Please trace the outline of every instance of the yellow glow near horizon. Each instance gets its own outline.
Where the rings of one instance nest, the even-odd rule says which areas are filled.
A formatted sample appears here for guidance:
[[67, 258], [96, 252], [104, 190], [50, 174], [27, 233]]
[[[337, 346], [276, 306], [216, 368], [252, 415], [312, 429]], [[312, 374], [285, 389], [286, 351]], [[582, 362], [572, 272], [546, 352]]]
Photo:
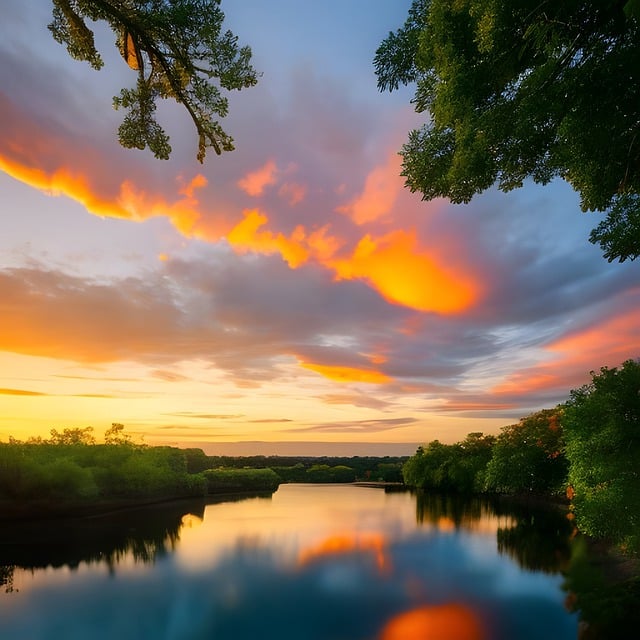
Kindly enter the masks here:
[[[478, 420], [473, 427], [463, 418], [425, 414], [422, 400], [405, 397], [403, 415], [415, 416], [416, 420], [404, 426], [368, 431], [353, 430], [353, 426], [380, 418], [379, 412], [349, 403], [349, 398], [336, 402], [334, 381], [314, 371], [261, 387], [243, 388], [202, 362], [184, 362], [168, 370], [154, 369], [137, 363], [123, 362], [85, 366], [70, 361], [0, 352], [0, 441], [8, 441], [9, 435], [22, 440], [34, 436], [48, 437], [51, 429], [93, 427], [98, 440], [114, 421], [122, 423], [130, 434], [148, 444], [168, 444], [187, 447], [193, 444], [260, 441], [264, 442], [393, 443], [419, 444], [437, 438], [444, 442], [455, 442], [475, 430], [496, 433], [505, 421], [493, 419]], [[363, 384], [360, 370], [348, 370], [354, 384]], [[317, 423], [336, 425], [335, 429], [315, 430]], [[300, 371], [300, 365], [291, 363], [291, 372]], [[437, 433], [429, 425], [438, 422]], [[357, 444], [351, 455], [358, 455]], [[378, 381], [374, 371], [371, 379]]]

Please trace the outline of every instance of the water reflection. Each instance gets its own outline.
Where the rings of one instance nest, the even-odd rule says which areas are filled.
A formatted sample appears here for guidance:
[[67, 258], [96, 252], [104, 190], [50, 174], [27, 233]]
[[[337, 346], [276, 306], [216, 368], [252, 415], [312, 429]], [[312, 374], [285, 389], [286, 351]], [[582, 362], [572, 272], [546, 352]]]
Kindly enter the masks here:
[[298, 564], [302, 566], [315, 561], [321, 561], [327, 557], [360, 553], [371, 553], [375, 559], [378, 569], [382, 572], [390, 565], [385, 550], [388, 544], [386, 537], [380, 533], [362, 534], [353, 534], [346, 533], [330, 536], [317, 545], [310, 548], [306, 548], [301, 551]]
[[[209, 497], [206, 502], [200, 499], [178, 501], [122, 510], [101, 516], [37, 521], [3, 522], [0, 527], [0, 588], [9, 593], [16, 591], [15, 572], [30, 572], [50, 568], [64, 568], [75, 572], [81, 565], [99, 565], [112, 574], [126, 566], [152, 564], [176, 550], [182, 531], [192, 528], [203, 522], [206, 505], [245, 500], [251, 496]], [[270, 494], [256, 494], [261, 499], [270, 498]]]
[[479, 616], [471, 609], [456, 603], [442, 605], [421, 607], [398, 615], [385, 625], [381, 635], [381, 640], [483, 640], [486, 635]]
[[162, 518], [162, 526], [140, 537], [159, 552], [141, 555], [154, 560], [124, 567], [113, 546], [111, 555], [116, 571], [101, 571], [96, 546], [88, 553], [77, 552], [62, 562], [68, 567], [84, 558], [83, 570], [63, 577], [60, 570], [40, 570], [60, 564], [29, 561], [7, 552], [0, 564], [34, 568], [34, 579], [27, 589], [0, 597], [0, 637], [4, 640], [112, 639], [127, 640], [273, 639], [338, 640], [414, 640], [446, 638], [453, 640], [563, 640], [576, 637], [577, 617], [563, 609], [562, 577], [524, 569], [497, 549], [496, 532], [518, 527], [519, 517], [498, 513], [488, 505], [468, 505], [439, 499], [423, 498], [417, 508], [415, 496], [356, 487], [284, 485], [269, 499], [211, 505], [189, 517], [179, 510]]
[[531, 510], [519, 508], [512, 511], [515, 522], [512, 527], [500, 528], [497, 532], [497, 538], [498, 550], [502, 553], [507, 554], [516, 561], [524, 568], [533, 571], [542, 571], [548, 573], [564, 572], [569, 568], [571, 557], [571, 549], [574, 527], [564, 512], [555, 509], [545, 510]]
[[510, 527], [514, 522], [511, 511], [507, 509], [499, 509], [499, 503], [485, 498], [464, 496], [457, 494], [450, 494], [428, 493], [419, 492], [416, 496], [416, 516], [417, 522], [424, 525], [428, 524], [442, 530], [462, 530], [495, 534], [498, 529]]
[[174, 551], [179, 540], [185, 514], [203, 519], [205, 506], [204, 501], [181, 501], [146, 508], [123, 510], [107, 516], [85, 518], [4, 523], [0, 530], [0, 585], [7, 593], [15, 590], [14, 577], [16, 570], [27, 570], [32, 573], [39, 569], [64, 567], [74, 571], [82, 564], [97, 564], [105, 566], [112, 575], [117, 567], [126, 564], [150, 564]]
[[571, 556], [571, 542], [575, 529], [563, 508], [544, 508], [502, 500], [446, 494], [427, 494], [419, 493], [416, 497], [416, 517], [418, 522], [426, 526], [431, 526], [441, 531], [470, 531], [495, 535], [499, 552], [508, 555], [524, 569], [555, 574], [564, 571], [568, 568]]

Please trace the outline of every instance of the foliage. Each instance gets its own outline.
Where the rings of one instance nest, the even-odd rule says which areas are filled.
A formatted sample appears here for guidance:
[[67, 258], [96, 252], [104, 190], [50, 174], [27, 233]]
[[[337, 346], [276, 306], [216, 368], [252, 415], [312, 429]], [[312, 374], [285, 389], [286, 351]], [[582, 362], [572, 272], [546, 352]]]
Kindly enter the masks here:
[[276, 490], [280, 483], [280, 478], [272, 469], [209, 469], [202, 473], [207, 483], [208, 494], [223, 493], [246, 492], [272, 492]]
[[103, 66], [103, 61], [95, 46], [93, 31], [87, 26], [93, 21], [106, 22], [117, 37], [116, 45], [125, 61], [137, 74], [136, 87], [122, 89], [119, 96], [114, 97], [114, 107], [128, 110], [118, 131], [120, 143], [127, 148], [150, 149], [157, 158], [167, 159], [171, 151], [169, 138], [155, 118], [157, 99], [172, 98], [186, 109], [195, 127], [198, 137], [198, 161], [203, 162], [207, 147], [212, 147], [217, 154], [234, 149], [233, 140], [222, 128], [217, 119], [227, 116], [229, 102], [222, 92], [256, 85], [258, 75], [250, 64], [251, 49], [238, 46], [238, 38], [229, 30], [222, 32], [224, 14], [220, 8], [220, 0], [53, 0], [53, 20], [49, 26], [54, 38], [66, 47], [72, 58], [88, 62], [96, 70]]
[[306, 470], [305, 481], [315, 483], [347, 483], [355, 481], [355, 471], [350, 467], [343, 465], [330, 466], [325, 464], [316, 464]]
[[466, 201], [495, 184], [505, 192], [521, 186], [528, 177], [543, 185], [558, 177], [565, 179], [580, 195], [582, 210], [609, 211], [605, 220], [591, 233], [591, 242], [600, 244], [608, 261], [636, 258], [640, 253], [640, 20], [637, 0], [596, 2], [522, 0], [516, 3], [491, 0], [414, 0], [404, 26], [387, 37], [376, 51], [374, 63], [380, 90], [395, 90], [402, 84], [416, 83], [414, 102], [416, 110], [430, 115], [422, 129], [412, 131], [403, 149], [403, 175], [410, 190], [421, 192], [426, 200], [444, 196], [457, 203]]
[[274, 466], [270, 468], [281, 478], [282, 482], [288, 483], [291, 482], [303, 482], [308, 481], [306, 474], [308, 469], [300, 462], [292, 466]]
[[496, 437], [488, 435], [486, 436], [479, 432], [468, 433], [465, 439], [460, 443], [456, 451], [457, 454], [449, 472], [452, 484], [459, 491], [467, 493], [481, 491], [484, 486], [485, 471], [488, 463], [491, 458]]
[[[310, 457], [306, 456], [271, 456], [257, 455], [255, 456], [208, 456], [209, 463], [207, 468], [271, 468], [279, 475], [283, 482], [351, 482], [355, 479], [364, 480], [380, 480], [389, 482], [402, 481], [402, 466], [408, 457], [386, 456], [382, 457], [370, 456], [337, 457], [329, 456]], [[342, 470], [345, 479], [339, 479], [341, 471], [324, 473], [324, 479], [311, 479], [318, 476], [317, 470], [310, 474], [306, 473], [314, 466], [324, 466], [332, 468], [341, 467], [346, 467], [351, 470], [349, 474]]]
[[104, 433], [104, 443], [109, 445], [120, 444], [130, 444], [132, 441], [131, 435], [124, 433], [124, 425], [120, 423], [112, 423], [111, 427]]
[[599, 373], [592, 372], [592, 382], [572, 392], [564, 410], [563, 421], [567, 442], [567, 456], [570, 462], [569, 481], [575, 494], [573, 501], [578, 527], [587, 534], [598, 537], [608, 537], [640, 552], [640, 361], [627, 360], [620, 368], [602, 368]]
[[187, 474], [184, 452], [176, 448], [136, 446], [128, 444], [92, 444], [51, 441], [37, 444], [14, 442], [0, 444], [0, 500], [26, 505], [31, 502], [54, 504], [62, 508], [65, 504], [89, 504], [97, 500], [104, 501], [139, 499], [164, 499], [186, 496], [203, 496], [205, 491], [205, 480], [200, 476]]
[[375, 479], [384, 482], [403, 482], [402, 469], [402, 463], [380, 463], [376, 466], [375, 473]]
[[[579, 611], [580, 617], [588, 626], [589, 634], [585, 637], [612, 640], [625, 640], [636, 635], [640, 624], [640, 577], [636, 575], [632, 577], [626, 577], [606, 575], [604, 571], [610, 559], [605, 560], [604, 567], [602, 562], [594, 563], [592, 559], [593, 555], [584, 537], [579, 537], [572, 541], [571, 560], [569, 567], [565, 574], [565, 582], [563, 587], [568, 594], [566, 600], [569, 610]], [[598, 555], [603, 555], [601, 550]]]
[[87, 427], [85, 428], [65, 428], [62, 432], [58, 432], [55, 428], [50, 430], [51, 437], [48, 442], [52, 444], [69, 445], [80, 445], [78, 444], [88, 445], [95, 444], [95, 438], [93, 435], [93, 427]]
[[199, 448], [188, 448], [183, 450], [185, 456], [187, 467], [187, 471], [192, 474], [201, 472], [207, 469], [211, 468], [209, 457], [205, 454], [203, 450]]
[[493, 447], [491, 459], [486, 467], [485, 488], [489, 491], [510, 494], [525, 493], [564, 494], [566, 485], [567, 463], [564, 453], [564, 440], [559, 419], [561, 411], [557, 408], [542, 410], [522, 419], [516, 424], [504, 427]]
[[448, 481], [448, 466], [454, 455], [454, 445], [444, 445], [435, 439], [424, 447], [419, 447], [414, 455], [403, 465], [403, 476], [406, 484], [422, 489], [439, 489], [446, 490], [451, 488]]
[[494, 436], [485, 436], [481, 433], [469, 433], [465, 440], [451, 445], [445, 445], [436, 440], [431, 442], [425, 447], [419, 447], [416, 453], [404, 465], [402, 471], [405, 483], [418, 488], [445, 491], [454, 491], [468, 493], [480, 491], [483, 485], [485, 469], [490, 458], [494, 440]]

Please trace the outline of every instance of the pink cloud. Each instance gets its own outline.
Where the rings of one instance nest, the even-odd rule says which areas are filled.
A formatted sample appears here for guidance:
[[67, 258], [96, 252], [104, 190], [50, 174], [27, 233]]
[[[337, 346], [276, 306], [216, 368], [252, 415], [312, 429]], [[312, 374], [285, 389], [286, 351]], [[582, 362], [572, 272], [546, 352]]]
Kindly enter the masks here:
[[249, 195], [255, 197], [262, 195], [266, 187], [276, 183], [278, 170], [274, 160], [269, 160], [264, 166], [254, 171], [247, 174], [237, 182], [238, 186]]
[[345, 205], [340, 206], [335, 210], [349, 216], [356, 224], [361, 225], [389, 216], [399, 194], [404, 187], [404, 179], [400, 176], [401, 168], [400, 156], [394, 151], [387, 158], [385, 163], [374, 168], [366, 178], [362, 193]]
[[307, 191], [306, 186], [295, 183], [285, 183], [280, 188], [278, 192], [279, 196], [288, 201], [291, 206], [294, 206], [300, 203], [305, 199]]

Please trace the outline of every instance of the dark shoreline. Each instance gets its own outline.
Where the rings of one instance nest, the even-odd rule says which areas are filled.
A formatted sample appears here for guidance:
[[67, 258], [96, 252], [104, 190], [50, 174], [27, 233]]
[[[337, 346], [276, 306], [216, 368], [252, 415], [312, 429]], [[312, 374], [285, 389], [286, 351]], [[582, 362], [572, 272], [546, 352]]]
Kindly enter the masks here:
[[62, 505], [46, 501], [17, 505], [12, 502], [0, 501], [0, 525], [6, 526], [15, 523], [27, 523], [52, 520], [60, 521], [97, 518], [107, 517], [133, 511], [158, 509], [187, 504], [199, 504], [203, 505], [234, 501], [256, 497], [263, 498], [272, 497], [273, 491], [264, 491], [246, 490], [244, 491], [227, 491], [199, 496], [169, 496], [153, 498], [130, 499], [98, 500], [87, 503], [69, 503]]

